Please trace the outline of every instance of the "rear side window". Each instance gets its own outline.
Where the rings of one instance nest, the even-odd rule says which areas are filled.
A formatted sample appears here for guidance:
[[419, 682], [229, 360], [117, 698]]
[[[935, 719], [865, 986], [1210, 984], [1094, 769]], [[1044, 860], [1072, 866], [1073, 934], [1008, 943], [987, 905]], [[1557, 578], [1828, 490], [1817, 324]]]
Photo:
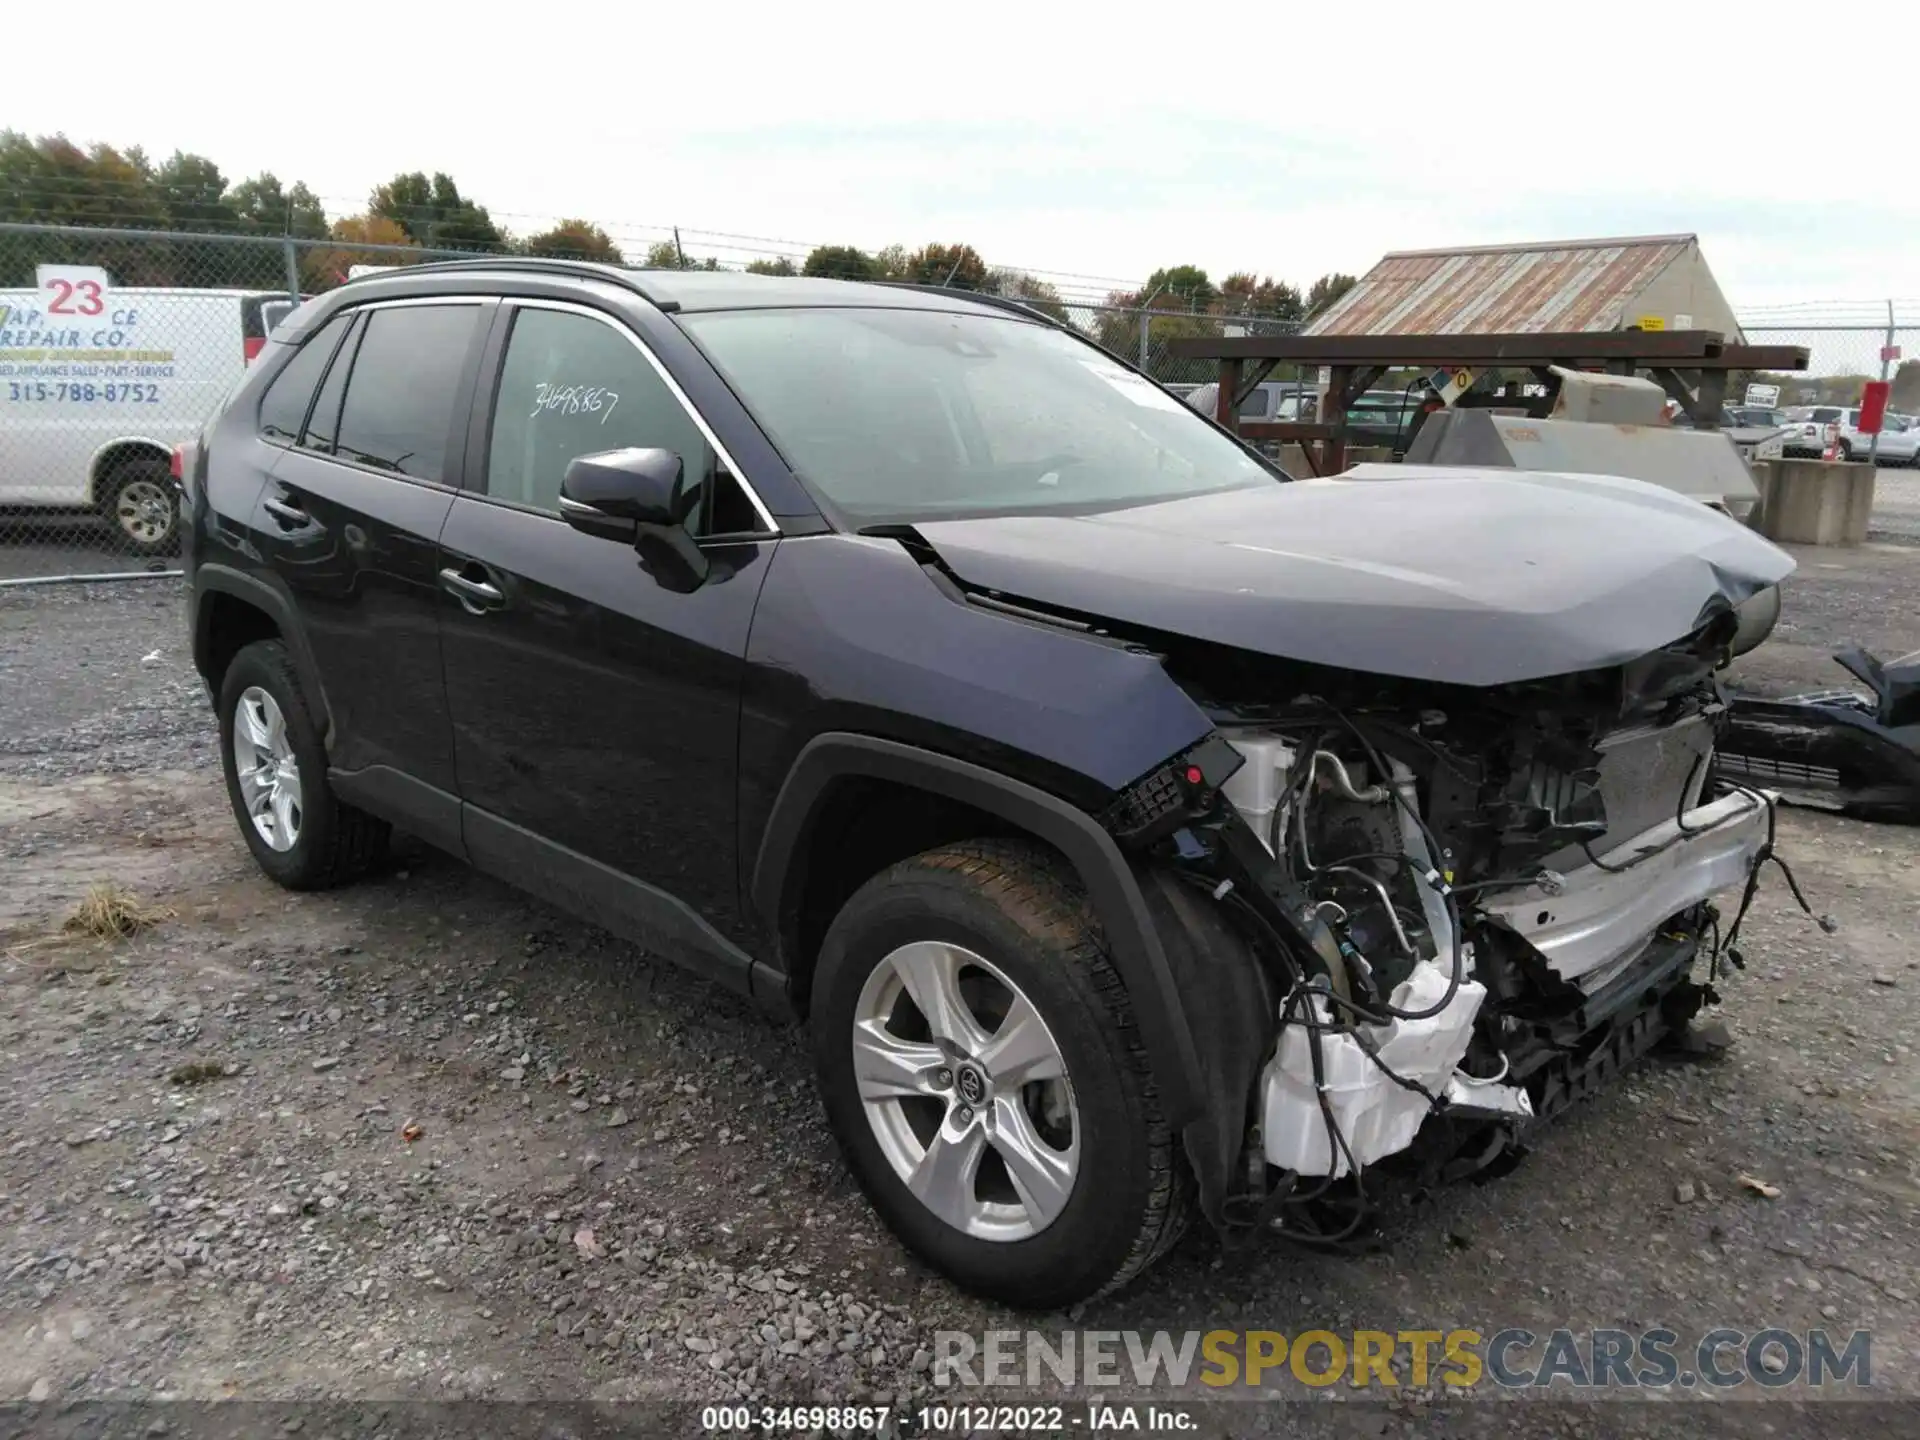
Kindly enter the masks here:
[[1809, 418], [1816, 423], [1834, 423], [1840, 420], [1842, 412], [1837, 407], [1817, 407], [1812, 410]]
[[460, 382], [479, 311], [475, 304], [383, 308], [368, 315], [348, 377], [333, 450], [341, 458], [426, 481], [443, 482], [445, 458]]
[[296, 441], [327, 362], [345, 331], [349, 316], [337, 316], [308, 339], [268, 385], [260, 403], [259, 424], [261, 434], [267, 438], [290, 443]]

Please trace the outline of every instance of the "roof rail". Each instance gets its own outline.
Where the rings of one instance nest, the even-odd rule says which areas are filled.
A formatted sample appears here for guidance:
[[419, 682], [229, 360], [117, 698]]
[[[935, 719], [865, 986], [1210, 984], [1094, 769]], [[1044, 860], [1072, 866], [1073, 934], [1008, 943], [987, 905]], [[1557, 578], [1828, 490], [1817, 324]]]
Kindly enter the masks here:
[[956, 287], [904, 281], [875, 281], [886, 286], [945, 296], [959, 296], [990, 306], [1015, 313], [1057, 328], [1061, 325], [1060, 321], [1031, 303], [1018, 298]]
[[[623, 284], [664, 311], [676, 310], [679, 303], [650, 292], [636, 277], [644, 272], [638, 269], [601, 262], [541, 257], [475, 254], [471, 259], [441, 260], [396, 266], [380, 271], [381, 275], [400, 273], [408, 275], [485, 267], [500, 268], [595, 279]], [[361, 277], [370, 280], [377, 276]]]

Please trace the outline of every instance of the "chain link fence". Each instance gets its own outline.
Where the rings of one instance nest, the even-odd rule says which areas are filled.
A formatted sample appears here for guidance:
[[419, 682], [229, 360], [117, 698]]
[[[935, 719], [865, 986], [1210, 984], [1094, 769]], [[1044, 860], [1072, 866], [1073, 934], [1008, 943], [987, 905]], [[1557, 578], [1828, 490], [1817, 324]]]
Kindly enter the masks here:
[[[176, 571], [180, 518], [170, 456], [175, 445], [192, 437], [235, 385], [269, 333], [299, 300], [346, 282], [358, 269], [472, 257], [473, 252], [276, 236], [45, 226], [0, 223], [0, 585], [84, 576], [137, 576]], [[1257, 316], [1124, 307], [1042, 298], [1033, 302], [1169, 386], [1187, 390], [1217, 378], [1213, 364], [1170, 356], [1168, 344], [1179, 337], [1291, 334], [1298, 322]], [[1752, 342], [1804, 344], [1813, 352], [1808, 374], [1736, 376], [1730, 400], [1744, 399], [1746, 385], [1776, 386], [1779, 405], [1856, 402], [1862, 381], [1882, 374], [1882, 350], [1898, 347], [1920, 359], [1920, 315], [1889, 316], [1886, 323], [1769, 325], [1747, 330]], [[1889, 360], [1896, 412], [1920, 414], [1920, 365]], [[1312, 382], [1313, 376], [1278, 367], [1272, 380]]]

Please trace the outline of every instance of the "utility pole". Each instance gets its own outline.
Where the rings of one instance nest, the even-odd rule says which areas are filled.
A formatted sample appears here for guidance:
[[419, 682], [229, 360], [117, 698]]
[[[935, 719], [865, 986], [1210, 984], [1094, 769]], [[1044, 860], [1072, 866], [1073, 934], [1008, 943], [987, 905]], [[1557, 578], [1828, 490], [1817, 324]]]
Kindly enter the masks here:
[[[1887, 325], [1880, 357], [1880, 379], [1883, 383], [1889, 379], [1890, 366], [1895, 352], [1895, 316], [1893, 299], [1888, 299], [1887, 304]], [[1871, 466], [1876, 465], [1880, 430], [1871, 434], [1867, 462]]]
[[1163, 284], [1142, 301], [1139, 318], [1139, 332], [1138, 345], [1139, 349], [1138, 366], [1144, 372], [1148, 372], [1150, 364], [1150, 317], [1152, 304], [1167, 287]]

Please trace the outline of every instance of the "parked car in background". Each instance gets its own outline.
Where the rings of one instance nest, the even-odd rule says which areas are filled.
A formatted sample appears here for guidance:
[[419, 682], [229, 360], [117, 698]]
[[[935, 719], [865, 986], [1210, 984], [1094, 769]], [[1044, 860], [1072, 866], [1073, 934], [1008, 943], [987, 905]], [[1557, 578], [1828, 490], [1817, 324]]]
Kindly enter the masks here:
[[[1419, 413], [1428, 393], [1423, 386], [1413, 390], [1371, 390], [1358, 397], [1344, 414], [1351, 445], [1384, 447], [1404, 451], [1416, 430]], [[1314, 420], [1321, 399], [1316, 385], [1303, 382], [1269, 381], [1258, 384], [1241, 403], [1238, 413], [1239, 421], [1293, 422]], [[1214, 414], [1218, 388], [1217, 383], [1193, 387], [1184, 397], [1189, 406], [1210, 417]]]
[[0, 290], [0, 506], [100, 514], [113, 529], [118, 549], [142, 556], [170, 554], [178, 545], [178, 488], [171, 471], [172, 449], [194, 433], [232, 388], [291, 305], [286, 292], [123, 287], [96, 278], [60, 281], [47, 290]]
[[1123, 1284], [1167, 1252], [1195, 1213], [1226, 1233], [1337, 1242], [1369, 1221], [1363, 1171], [1396, 1155], [1464, 1178], [1517, 1160], [1534, 1124], [1625, 1069], [1726, 985], [1713, 895], [1743, 885], [1771, 848], [1770, 798], [1708, 778], [1724, 707], [1715, 678], [1745, 606], [1791, 573], [1792, 559], [1725, 514], [1635, 480], [1464, 467], [1295, 484], [1134, 369], [1026, 308], [966, 291], [499, 259], [418, 266], [349, 283], [299, 311], [185, 454], [190, 627], [237, 827], [262, 870], [288, 888], [323, 888], [366, 871], [396, 825], [806, 1024], [826, 1115], [873, 1206], [914, 1251], [967, 1287], [1017, 1305], [1056, 1309]]
[[[1317, 398], [1315, 386], [1301, 382], [1265, 381], [1259, 383], [1241, 402], [1236, 416], [1240, 422], [1272, 422], [1295, 421], [1311, 417]], [[1219, 388], [1216, 382], [1195, 386], [1171, 387], [1196, 411], [1209, 417], [1214, 416]]]
[[1860, 408], [1822, 405], [1794, 407], [1786, 411], [1789, 429], [1784, 452], [1790, 456], [1817, 457], [1824, 453], [1827, 426], [1839, 426], [1839, 455], [1842, 460], [1864, 460], [1871, 450], [1881, 465], [1912, 465], [1920, 463], [1920, 426], [1896, 423], [1908, 418], [1889, 414], [1884, 420], [1877, 448], [1873, 446], [1873, 437], [1859, 430]]

